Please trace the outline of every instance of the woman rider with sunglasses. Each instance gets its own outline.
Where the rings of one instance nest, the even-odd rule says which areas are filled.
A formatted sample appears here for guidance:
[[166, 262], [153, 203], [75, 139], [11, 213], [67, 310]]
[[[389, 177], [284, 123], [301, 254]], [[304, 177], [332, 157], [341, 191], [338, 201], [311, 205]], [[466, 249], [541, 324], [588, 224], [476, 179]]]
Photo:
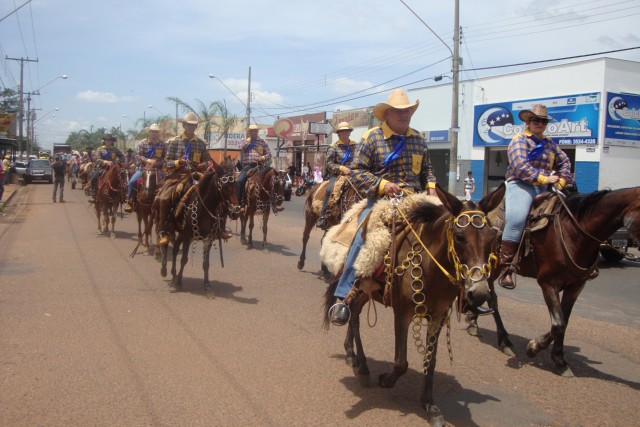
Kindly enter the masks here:
[[507, 150], [509, 164], [506, 173], [505, 218], [505, 222], [500, 250], [499, 267], [500, 271], [499, 284], [503, 287], [509, 289], [515, 288], [515, 282], [513, 281], [511, 263], [517, 251], [518, 247], [534, 197], [548, 190], [548, 185], [553, 185], [560, 190], [573, 181], [573, 177], [571, 173], [571, 163], [568, 157], [550, 137], [544, 135], [547, 125], [552, 118], [547, 113], [547, 106], [540, 104], [535, 104], [528, 110], [523, 110], [519, 113], [519, 117], [526, 125], [524, 132], [516, 134], [510, 143]]

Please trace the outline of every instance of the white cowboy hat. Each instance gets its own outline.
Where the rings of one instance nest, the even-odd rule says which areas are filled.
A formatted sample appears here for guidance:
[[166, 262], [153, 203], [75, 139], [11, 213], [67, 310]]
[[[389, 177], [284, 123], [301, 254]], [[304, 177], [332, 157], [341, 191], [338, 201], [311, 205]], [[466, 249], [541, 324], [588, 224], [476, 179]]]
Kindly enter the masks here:
[[412, 109], [411, 114], [413, 114], [419, 105], [419, 100], [412, 104], [409, 99], [405, 91], [401, 89], [395, 89], [389, 96], [386, 102], [378, 103], [375, 107], [373, 111], [375, 117], [379, 119], [380, 121], [384, 121], [384, 114], [388, 108], [393, 108], [402, 110], [405, 109]]
[[259, 126], [255, 124], [251, 124], [247, 129], [248, 130], [259, 130], [260, 128]]
[[345, 122], [340, 122], [333, 132], [336, 133], [346, 130], [353, 131], [354, 129], [352, 128], [348, 122], [344, 121]]
[[184, 118], [178, 120], [182, 123], [193, 124], [199, 124], [199, 119], [197, 115], [193, 112], [189, 112], [185, 114]]
[[533, 116], [543, 119], [551, 120], [554, 118], [548, 115], [547, 107], [542, 104], [535, 104], [531, 106], [531, 110], [524, 110], [520, 111], [518, 116], [523, 122], [527, 123]]
[[145, 129], [148, 131], [160, 131], [159, 125], [155, 123], [154, 123]]

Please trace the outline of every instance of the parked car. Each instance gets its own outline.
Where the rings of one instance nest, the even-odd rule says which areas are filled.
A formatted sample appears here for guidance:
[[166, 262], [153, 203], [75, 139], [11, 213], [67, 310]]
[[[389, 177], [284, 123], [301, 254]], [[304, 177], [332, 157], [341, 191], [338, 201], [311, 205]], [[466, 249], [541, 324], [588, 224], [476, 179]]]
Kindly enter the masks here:
[[27, 166], [27, 162], [23, 161], [15, 161], [10, 171], [17, 174], [19, 178], [24, 178], [24, 175], [26, 171]]
[[24, 182], [27, 184], [32, 182], [36, 180], [44, 180], [53, 183], [53, 176], [52, 172], [51, 163], [48, 159], [31, 159], [28, 163], [25, 173], [24, 178]]
[[292, 180], [289, 174], [285, 172], [285, 182], [284, 199], [285, 201], [289, 201], [291, 200], [292, 192]]
[[622, 260], [630, 247], [638, 247], [638, 243], [634, 240], [625, 228], [621, 228], [607, 239], [607, 243], [613, 247], [613, 248], [607, 245], [601, 245], [600, 252], [604, 259], [610, 262], [617, 262]]

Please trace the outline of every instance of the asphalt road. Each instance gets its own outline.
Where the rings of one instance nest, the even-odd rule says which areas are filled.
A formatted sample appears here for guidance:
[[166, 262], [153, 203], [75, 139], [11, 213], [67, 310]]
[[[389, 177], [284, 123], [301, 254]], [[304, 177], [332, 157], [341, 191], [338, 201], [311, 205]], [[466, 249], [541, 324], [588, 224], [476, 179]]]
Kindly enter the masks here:
[[[236, 237], [223, 245], [225, 268], [220, 268], [219, 251], [212, 252], [211, 275], [215, 297], [202, 292], [201, 245], [192, 250], [185, 272], [184, 292], [171, 293], [155, 259], [140, 254], [130, 258], [138, 228], [130, 214], [116, 221], [117, 239], [96, 236], [96, 219], [82, 191], [66, 188], [66, 204], [51, 204], [51, 184], [23, 186], [0, 221], [0, 426], [135, 425], [274, 425], [279, 426], [302, 425], [426, 425], [424, 413], [419, 404], [421, 360], [410, 341], [409, 371], [392, 390], [363, 386], [343, 360], [344, 328], [321, 329], [321, 305], [325, 284], [318, 274], [319, 231], [312, 234], [305, 269], [296, 270], [301, 243], [303, 197], [285, 203], [286, 211], [269, 220], [268, 251], [246, 249]], [[502, 313], [519, 356], [510, 358], [497, 351], [495, 329], [490, 319], [482, 319], [480, 340], [466, 335], [464, 323], [452, 322], [453, 365], [448, 362], [446, 344], [440, 347], [435, 389], [436, 401], [449, 424], [457, 426], [512, 426], [637, 425], [637, 410], [640, 405], [640, 356], [638, 266], [625, 261], [618, 266], [601, 266], [601, 277], [589, 283], [577, 303], [565, 341], [566, 356], [577, 377], [569, 379], [553, 375], [548, 350], [529, 360], [524, 353], [527, 340], [548, 330], [549, 319], [536, 284], [520, 277], [516, 291], [500, 291]], [[391, 370], [393, 358], [392, 312], [376, 304], [363, 319], [363, 338], [374, 385], [378, 375]], [[259, 221], [253, 238], [260, 242]]]

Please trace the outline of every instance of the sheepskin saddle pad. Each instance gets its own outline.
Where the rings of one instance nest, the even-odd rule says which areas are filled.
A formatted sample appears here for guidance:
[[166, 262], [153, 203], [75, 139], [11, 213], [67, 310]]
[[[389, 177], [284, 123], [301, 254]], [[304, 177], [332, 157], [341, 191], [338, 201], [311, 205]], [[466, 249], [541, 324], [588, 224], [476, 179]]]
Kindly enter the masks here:
[[[357, 277], [371, 277], [383, 261], [385, 253], [388, 251], [392, 237], [391, 231], [394, 208], [388, 199], [380, 199], [375, 205], [370, 214], [369, 219], [366, 223], [365, 240], [354, 264]], [[340, 223], [329, 229], [323, 241], [320, 252], [321, 259], [332, 274], [337, 274], [345, 264], [351, 243], [359, 227], [358, 220], [360, 214], [368, 204], [366, 199], [357, 203], [346, 212]], [[418, 193], [403, 197], [398, 207], [406, 213], [419, 203], [428, 202], [441, 206], [440, 200], [434, 196], [430, 196], [425, 193]], [[395, 215], [397, 225], [404, 222], [402, 215]]]
[[[347, 176], [339, 176], [336, 180], [329, 198], [327, 205], [327, 210], [331, 211], [338, 206], [342, 193], [342, 189], [347, 180]], [[314, 193], [314, 197], [312, 203], [312, 210], [315, 215], [320, 216], [326, 189], [329, 183], [329, 179], [322, 183]]]

